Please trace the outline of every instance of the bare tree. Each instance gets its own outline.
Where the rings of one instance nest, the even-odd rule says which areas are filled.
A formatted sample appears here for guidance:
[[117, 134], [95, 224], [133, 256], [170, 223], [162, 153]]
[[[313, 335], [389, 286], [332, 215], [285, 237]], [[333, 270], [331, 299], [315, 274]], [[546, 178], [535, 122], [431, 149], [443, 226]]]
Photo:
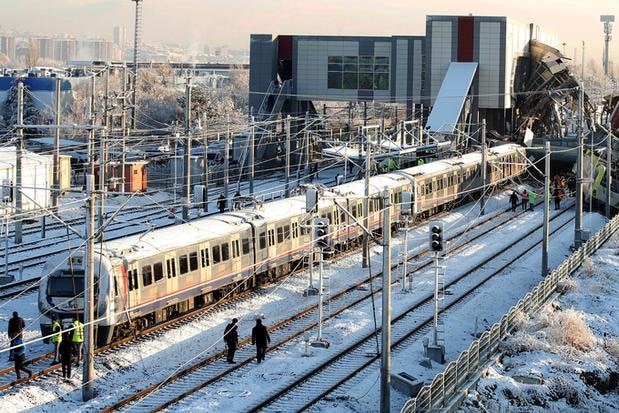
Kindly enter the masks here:
[[33, 67], [38, 66], [39, 59], [40, 55], [39, 48], [37, 43], [33, 38], [29, 42], [28, 48], [25, 55], [25, 62], [26, 66], [30, 68]]

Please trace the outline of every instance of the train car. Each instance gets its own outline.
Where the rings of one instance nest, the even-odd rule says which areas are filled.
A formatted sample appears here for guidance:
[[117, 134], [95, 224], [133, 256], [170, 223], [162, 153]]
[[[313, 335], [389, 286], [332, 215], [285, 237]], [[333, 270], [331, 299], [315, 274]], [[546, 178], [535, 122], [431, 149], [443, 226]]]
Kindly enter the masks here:
[[[357, 223], [363, 222], [364, 181], [360, 180], [329, 188], [323, 188], [316, 211], [307, 214], [305, 196], [295, 196], [244, 209], [214, 215], [172, 227], [164, 228], [107, 242], [97, 246], [95, 254], [95, 311], [97, 344], [101, 345], [216, 301], [223, 297], [280, 277], [300, 265], [309, 252], [312, 238], [310, 225], [313, 218], [319, 216], [329, 220], [330, 246], [337, 251], [359, 244], [364, 232]], [[395, 226], [400, 213], [403, 192], [414, 193], [412, 209], [415, 217], [424, 217], [481, 188], [481, 154], [477, 152], [373, 177], [369, 181], [369, 230], [375, 233], [382, 232], [383, 191], [386, 186], [390, 197], [392, 220]], [[41, 331], [44, 337], [51, 333], [51, 317], [53, 313], [66, 325], [75, 314], [82, 314], [85, 266], [84, 251], [80, 249], [49, 259], [43, 270], [38, 302], [41, 315]], [[526, 170], [525, 150], [515, 144], [488, 149], [488, 184], [496, 185], [518, 176]]]

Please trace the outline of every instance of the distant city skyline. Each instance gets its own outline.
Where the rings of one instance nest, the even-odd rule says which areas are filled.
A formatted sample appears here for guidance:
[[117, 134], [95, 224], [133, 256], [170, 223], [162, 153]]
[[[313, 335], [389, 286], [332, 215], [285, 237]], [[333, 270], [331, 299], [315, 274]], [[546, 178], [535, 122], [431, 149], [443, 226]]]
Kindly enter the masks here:
[[[226, 3], [207, 0], [184, 0], [172, 3], [168, 0], [143, 0], [143, 43], [184, 44], [188, 52], [202, 50], [204, 45], [225, 45], [233, 49], [249, 49], [249, 34], [254, 33], [293, 34], [382, 35], [421, 35], [425, 33], [425, 15], [504, 15], [523, 23], [536, 23], [546, 30], [556, 32], [565, 44], [565, 54], [571, 58], [577, 48], [577, 58], [581, 58], [581, 41], [586, 41], [586, 60], [595, 59], [601, 66], [603, 43], [603, 25], [598, 21], [601, 14], [619, 15], [619, 2], [615, 0], [518, 0], [478, 0], [464, 3], [451, 0], [435, 0], [426, 5], [408, 0], [390, 0], [386, 2], [359, 0], [316, 1], [293, 3], [281, 0], [263, 0], [259, 2], [240, 0]], [[127, 30], [127, 42], [133, 42], [134, 3], [129, 0], [56, 0], [52, 3], [32, 0], [20, 0], [4, 8], [0, 18], [0, 27], [19, 31], [89, 37], [113, 40], [113, 26], [125, 26]], [[615, 64], [619, 63], [619, 36], [615, 36], [610, 49], [610, 60]], [[619, 32], [619, 21], [614, 26], [614, 33]]]

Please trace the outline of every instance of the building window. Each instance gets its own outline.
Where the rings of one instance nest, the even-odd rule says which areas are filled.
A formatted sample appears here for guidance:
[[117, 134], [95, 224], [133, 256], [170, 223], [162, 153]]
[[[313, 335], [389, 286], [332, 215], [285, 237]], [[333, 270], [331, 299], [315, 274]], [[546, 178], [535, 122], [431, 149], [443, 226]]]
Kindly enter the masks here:
[[328, 56], [328, 89], [369, 90], [389, 90], [389, 74], [390, 70], [389, 57], [381, 56]]

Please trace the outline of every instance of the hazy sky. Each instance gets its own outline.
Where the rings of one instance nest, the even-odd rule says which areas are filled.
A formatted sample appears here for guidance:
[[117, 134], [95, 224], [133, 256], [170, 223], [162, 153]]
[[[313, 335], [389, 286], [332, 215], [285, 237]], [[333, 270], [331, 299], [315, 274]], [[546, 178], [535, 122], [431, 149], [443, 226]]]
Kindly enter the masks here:
[[[524, 23], [534, 22], [547, 30], [557, 32], [563, 42], [567, 42], [566, 53], [570, 57], [583, 39], [587, 44], [587, 59], [593, 57], [601, 61], [603, 29], [598, 17], [602, 14], [615, 14], [619, 20], [619, 0], [471, 0], [467, 1], [449, 0], [314, 0], [307, 1], [259, 0], [143, 0], [143, 38], [145, 42], [180, 43], [199, 48], [205, 43], [213, 46], [226, 45], [232, 48], [248, 48], [249, 33], [366, 35], [425, 34], [425, 16], [429, 14], [444, 14], [505, 15]], [[133, 32], [134, 4], [131, 0], [1, 0], [0, 26], [21, 31], [60, 33], [84, 36], [112, 38], [113, 25], [126, 25], [131, 36]], [[611, 60], [619, 62], [619, 22], [615, 25], [616, 39], [611, 45]]]

